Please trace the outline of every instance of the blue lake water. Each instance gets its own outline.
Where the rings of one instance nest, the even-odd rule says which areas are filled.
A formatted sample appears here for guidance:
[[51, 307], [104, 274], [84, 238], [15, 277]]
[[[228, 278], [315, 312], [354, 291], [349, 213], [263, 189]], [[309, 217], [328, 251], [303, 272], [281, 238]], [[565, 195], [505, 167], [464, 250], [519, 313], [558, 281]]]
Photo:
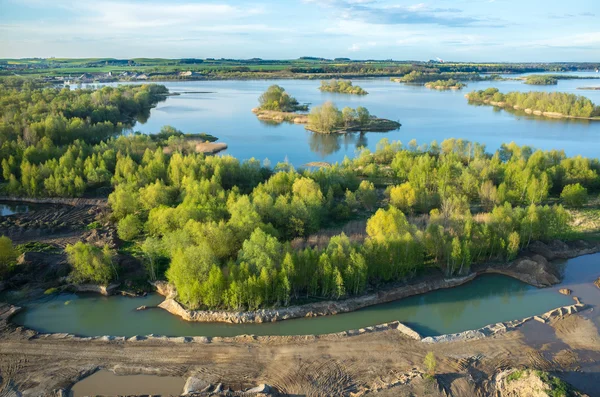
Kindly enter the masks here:
[[[300, 166], [311, 161], [339, 162], [346, 156], [353, 157], [358, 146], [366, 146], [374, 150], [379, 139], [399, 140], [406, 143], [415, 138], [420, 144], [452, 138], [461, 138], [486, 144], [488, 151], [494, 151], [503, 143], [514, 141], [521, 145], [529, 145], [542, 149], [564, 149], [567, 155], [582, 155], [596, 158], [600, 150], [600, 122], [546, 119], [530, 115], [517, 115], [491, 107], [469, 105], [464, 96], [468, 91], [497, 87], [503, 92], [514, 91], [559, 91], [583, 95], [600, 105], [600, 91], [578, 90], [582, 86], [600, 86], [600, 80], [593, 79], [577, 80], [559, 80], [558, 85], [546, 86], [530, 86], [518, 81], [473, 82], [461, 91], [435, 91], [422, 86], [394, 83], [386, 79], [354, 79], [354, 83], [366, 89], [370, 95], [362, 96], [319, 92], [320, 81], [314, 80], [280, 80], [163, 82], [172, 92], [200, 91], [209, 93], [185, 94], [170, 97], [151, 111], [150, 118], [143, 124], [137, 123], [133, 130], [145, 133], [156, 133], [165, 125], [171, 125], [185, 132], [195, 133], [206, 132], [214, 135], [230, 146], [225, 152], [241, 159], [255, 158], [262, 160], [267, 158], [274, 164], [287, 158], [293, 165]], [[303, 126], [286, 123], [275, 125], [259, 121], [250, 110], [256, 106], [259, 95], [271, 84], [279, 84], [302, 103], [316, 105], [332, 100], [337, 106], [366, 107], [373, 115], [402, 122], [402, 128], [386, 133], [355, 133], [344, 135], [332, 135], [316, 134], [306, 131]], [[598, 76], [590, 71], [589, 76]]]

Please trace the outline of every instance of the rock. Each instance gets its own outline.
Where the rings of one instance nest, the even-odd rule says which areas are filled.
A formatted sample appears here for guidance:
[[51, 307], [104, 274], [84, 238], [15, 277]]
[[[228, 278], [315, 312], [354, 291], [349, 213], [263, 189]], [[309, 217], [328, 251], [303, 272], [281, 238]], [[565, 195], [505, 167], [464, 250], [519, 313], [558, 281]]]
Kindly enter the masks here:
[[175, 287], [171, 284], [166, 281], [160, 280], [152, 282], [149, 283], [154, 286], [156, 289], [157, 293], [164, 296], [168, 299], [173, 299], [177, 296], [177, 292]]
[[273, 388], [270, 386], [266, 384], [261, 384], [257, 386], [246, 391], [246, 393], [259, 393], [268, 394], [273, 392]]
[[594, 283], [599, 289], [600, 287], [600, 276]]
[[216, 385], [214, 391], [213, 389], [213, 393], [221, 393], [223, 391], [223, 387], [222, 383], [220, 383]]
[[548, 260], [552, 260], [556, 259], [556, 255], [555, 254], [551, 248], [545, 244], [539, 241], [534, 241], [526, 248], [530, 251], [536, 254], [538, 254], [544, 257]]
[[560, 276], [554, 266], [547, 261], [546, 258], [540, 255], [534, 255], [532, 258], [524, 257], [517, 259], [509, 269], [507, 269], [507, 274], [534, 286], [543, 287], [554, 285], [560, 283]]
[[398, 323], [397, 328], [398, 332], [399, 331], [411, 339], [420, 340], [422, 339], [422, 336], [417, 332], [405, 325], [401, 323]]
[[201, 392], [207, 388], [211, 386], [208, 382], [195, 376], [189, 376], [184, 386], [183, 394], [197, 393]]
[[146, 310], [149, 308], [145, 305], [143, 305], [138, 307], [137, 306], [136, 311], [141, 311]]
[[120, 284], [116, 283], [117, 284], [111, 284], [107, 286], [98, 285], [94, 284], [73, 284], [72, 287], [76, 292], [92, 292], [101, 294], [106, 296], [111, 295], [114, 291]]
[[559, 293], [560, 293], [564, 295], [570, 295], [572, 292], [573, 291], [567, 288], [561, 288], [560, 290], [559, 288]]

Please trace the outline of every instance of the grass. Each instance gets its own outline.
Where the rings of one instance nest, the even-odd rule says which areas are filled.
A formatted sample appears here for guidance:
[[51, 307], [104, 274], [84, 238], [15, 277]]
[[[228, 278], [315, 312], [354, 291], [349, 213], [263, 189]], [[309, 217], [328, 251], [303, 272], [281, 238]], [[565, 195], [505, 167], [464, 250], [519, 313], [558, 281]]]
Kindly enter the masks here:
[[507, 382], [515, 381], [520, 379], [523, 376], [524, 372], [525, 371], [519, 370], [510, 374], [507, 378]]
[[38, 242], [30, 242], [21, 244], [16, 247], [16, 249], [19, 253], [34, 252], [40, 252], [53, 253], [59, 251], [56, 247], [50, 244]]

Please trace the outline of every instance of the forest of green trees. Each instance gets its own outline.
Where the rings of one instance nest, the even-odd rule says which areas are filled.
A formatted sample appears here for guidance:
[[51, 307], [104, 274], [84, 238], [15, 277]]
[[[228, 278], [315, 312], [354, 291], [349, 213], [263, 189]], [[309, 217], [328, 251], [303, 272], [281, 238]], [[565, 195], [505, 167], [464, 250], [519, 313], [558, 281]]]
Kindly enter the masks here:
[[330, 92], [351, 94], [360, 95], [366, 95], [369, 93], [362, 88], [358, 86], [354, 86], [352, 82], [347, 80], [336, 80], [334, 79], [328, 82], [326, 81], [322, 81], [319, 90], [325, 92]]
[[[374, 153], [364, 148], [354, 159], [316, 170], [294, 169], [288, 162], [272, 166], [254, 159], [242, 162], [230, 156], [209, 156], [179, 149], [174, 143], [181, 135], [176, 129], [165, 128], [160, 139], [144, 134], [108, 138], [99, 143], [85, 135], [69, 143], [44, 137], [30, 145], [17, 133], [16, 142], [5, 140], [0, 148], [2, 192], [12, 195], [40, 197], [51, 196], [75, 197], [106, 192], [118, 234], [146, 266], [148, 279], [168, 278], [177, 288], [180, 301], [191, 308], [253, 309], [319, 298], [335, 299], [360, 294], [383, 283], [403, 280], [435, 268], [449, 276], [466, 274], [473, 263], [510, 260], [532, 241], [564, 237], [569, 231], [569, 213], [558, 203], [579, 207], [600, 188], [600, 163], [595, 159], [565, 156], [563, 151], [542, 151], [509, 143], [490, 155], [480, 144], [454, 139], [418, 146], [415, 140], [406, 145], [382, 139]], [[114, 252], [82, 243], [67, 247], [74, 280], [107, 283], [116, 277], [119, 271], [113, 260]], [[323, 246], [311, 246], [304, 238], [355, 220], [365, 220], [364, 230], [357, 236], [335, 235]], [[24, 115], [29, 106], [17, 100], [12, 114]], [[67, 93], [64, 109], [70, 109], [79, 96]], [[6, 101], [22, 95], [17, 88], [12, 95], [4, 95]], [[42, 95], [46, 90], [33, 90], [30, 95]]]
[[530, 75], [525, 78], [525, 84], [534, 85], [556, 85], [558, 82], [557, 78], [553, 76], [549, 75]]
[[510, 106], [517, 106], [522, 109], [530, 109], [545, 112], [553, 112], [572, 117], [582, 117], [586, 118], [595, 117], [600, 117], [600, 106], [596, 106], [591, 100], [585, 97], [572, 94], [556, 92], [511, 92], [504, 94], [500, 92], [497, 88], [489, 88], [485, 90], [475, 91], [468, 94], [469, 101], [475, 103], [483, 103], [491, 101], [504, 103]]

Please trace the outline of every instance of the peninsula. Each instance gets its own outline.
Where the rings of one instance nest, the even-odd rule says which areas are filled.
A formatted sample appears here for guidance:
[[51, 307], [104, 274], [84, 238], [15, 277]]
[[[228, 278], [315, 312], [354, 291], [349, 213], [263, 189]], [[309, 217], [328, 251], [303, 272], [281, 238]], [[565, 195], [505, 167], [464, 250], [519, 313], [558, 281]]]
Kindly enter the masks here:
[[571, 94], [556, 92], [530, 92], [526, 93], [522, 92], [510, 92], [506, 94], [501, 93], [497, 88], [489, 88], [485, 90], [473, 91], [465, 96], [468, 100], [470, 104], [484, 104], [513, 110], [519, 110], [526, 113], [551, 118], [565, 118], [595, 120], [600, 120], [600, 107], [595, 105], [592, 101], [585, 97]]

